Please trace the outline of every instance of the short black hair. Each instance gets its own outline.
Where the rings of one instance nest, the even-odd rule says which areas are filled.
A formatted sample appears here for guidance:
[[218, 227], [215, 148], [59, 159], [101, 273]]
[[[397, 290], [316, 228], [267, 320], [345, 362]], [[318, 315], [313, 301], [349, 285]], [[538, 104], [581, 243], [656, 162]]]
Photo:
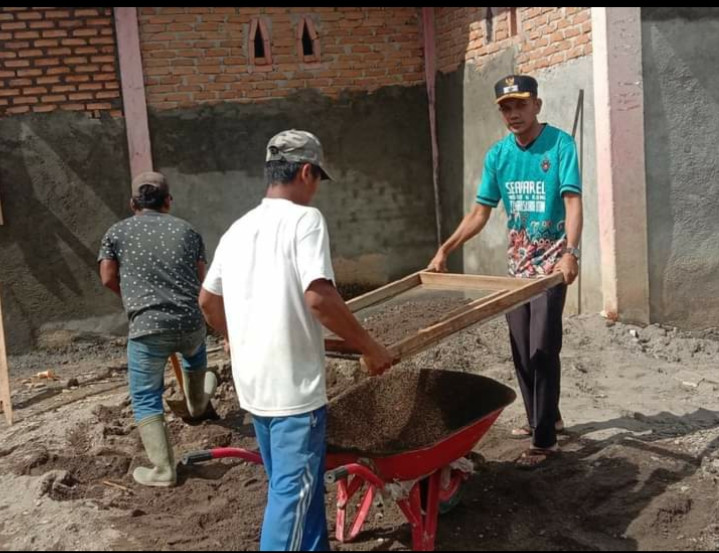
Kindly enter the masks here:
[[133, 207], [138, 210], [148, 209], [153, 210], [158, 210], [162, 208], [166, 201], [169, 195], [167, 191], [151, 185], [142, 185], [139, 189], [139, 195], [132, 197]]
[[[266, 183], [269, 186], [275, 184], [287, 184], [293, 181], [302, 168], [307, 162], [294, 162], [282, 160], [273, 160], [266, 162], [264, 171]], [[316, 177], [321, 177], [322, 173], [319, 167], [312, 163], [312, 174]]]

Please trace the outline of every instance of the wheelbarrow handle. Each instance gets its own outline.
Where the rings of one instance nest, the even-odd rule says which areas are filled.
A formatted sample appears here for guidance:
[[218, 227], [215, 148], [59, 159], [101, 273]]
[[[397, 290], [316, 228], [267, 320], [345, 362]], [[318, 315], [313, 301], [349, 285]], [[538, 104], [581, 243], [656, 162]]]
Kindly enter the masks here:
[[243, 460], [249, 463], [258, 464], [263, 464], [261, 455], [257, 452], [248, 450], [241, 448], [228, 447], [226, 448], [215, 448], [211, 450], [206, 450], [188, 453], [182, 458], [182, 464], [186, 466], [208, 461], [217, 459], [228, 458], [235, 458]]
[[214, 459], [212, 452], [208, 450], [204, 451], [192, 452], [184, 455], [181, 462], [182, 466], [189, 466], [204, 462], [210, 461]]
[[337, 482], [346, 478], [349, 476], [349, 472], [347, 468], [343, 466], [325, 473], [324, 478], [326, 484], [331, 485], [337, 483]]
[[380, 490], [384, 489], [385, 483], [380, 477], [371, 470], [365, 466], [357, 463], [354, 463], [346, 465], [325, 472], [325, 483], [329, 485], [333, 484], [350, 476], [358, 476], [375, 487]]

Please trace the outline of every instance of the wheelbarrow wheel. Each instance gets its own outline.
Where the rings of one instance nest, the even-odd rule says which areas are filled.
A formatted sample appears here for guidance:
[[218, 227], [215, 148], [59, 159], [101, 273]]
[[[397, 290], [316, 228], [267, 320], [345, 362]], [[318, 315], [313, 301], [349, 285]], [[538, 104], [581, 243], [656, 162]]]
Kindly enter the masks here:
[[[440, 501], [438, 510], [440, 515], [444, 515], [452, 511], [460, 502], [462, 498], [464, 489], [463, 483], [456, 490], [447, 500]], [[427, 504], [429, 487], [429, 478], [425, 478], [420, 481], [420, 488], [422, 509], [426, 512], [427, 508]]]
[[464, 486], [460, 485], [455, 492], [449, 499], [444, 501], [440, 501], [439, 508], [439, 514], [444, 515], [448, 513], [454, 509], [460, 502], [462, 498], [464, 490]]

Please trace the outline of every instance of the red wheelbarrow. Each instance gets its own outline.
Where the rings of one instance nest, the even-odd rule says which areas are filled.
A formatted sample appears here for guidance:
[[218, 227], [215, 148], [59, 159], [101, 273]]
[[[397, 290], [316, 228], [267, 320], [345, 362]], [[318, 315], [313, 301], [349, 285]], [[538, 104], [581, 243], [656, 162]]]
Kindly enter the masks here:
[[[457, 503], [462, 483], [470, 476], [471, 462], [462, 459], [470, 453], [503, 411], [517, 397], [513, 390], [489, 378], [460, 372], [424, 370], [406, 371], [403, 375], [411, 375], [406, 387], [393, 385], [392, 380], [400, 370], [376, 379], [388, 384], [378, 386], [370, 380], [335, 398], [329, 405], [327, 469], [324, 482], [338, 485], [337, 498], [336, 537], [339, 542], [350, 542], [360, 533], [378, 493], [395, 500], [412, 527], [413, 550], [431, 552], [434, 548], [439, 514], [447, 511]], [[263, 464], [259, 453], [239, 448], [217, 448], [186, 454], [182, 462], [186, 465], [222, 458], [238, 458], [252, 463]], [[397, 430], [389, 435], [378, 435], [374, 443], [366, 437], [378, 420], [391, 420]], [[351, 525], [347, 532], [347, 508], [351, 499], [364, 489], [364, 494]], [[361, 403], [364, 407], [363, 417], [352, 420], [346, 414]], [[421, 426], [435, 426], [446, 432], [438, 438]], [[388, 392], [405, 395], [415, 394], [411, 402], [399, 401]], [[360, 449], [351, 445], [353, 436], [362, 436]], [[397, 403], [408, 408], [398, 412]]]

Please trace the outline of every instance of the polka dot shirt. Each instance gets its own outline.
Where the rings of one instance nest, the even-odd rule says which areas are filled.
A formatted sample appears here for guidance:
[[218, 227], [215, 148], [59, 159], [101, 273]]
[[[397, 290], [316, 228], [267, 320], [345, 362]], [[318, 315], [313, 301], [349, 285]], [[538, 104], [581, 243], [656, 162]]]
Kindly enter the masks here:
[[198, 276], [197, 265], [199, 261], [206, 262], [205, 246], [201, 236], [186, 221], [167, 214], [149, 211], [118, 222], [109, 229], [102, 240], [98, 260], [110, 259], [118, 261], [121, 295], [130, 324], [130, 338], [135, 339], [145, 335], [190, 332], [200, 329], [205, 323], [198, 305], [198, 297], [201, 284]]

